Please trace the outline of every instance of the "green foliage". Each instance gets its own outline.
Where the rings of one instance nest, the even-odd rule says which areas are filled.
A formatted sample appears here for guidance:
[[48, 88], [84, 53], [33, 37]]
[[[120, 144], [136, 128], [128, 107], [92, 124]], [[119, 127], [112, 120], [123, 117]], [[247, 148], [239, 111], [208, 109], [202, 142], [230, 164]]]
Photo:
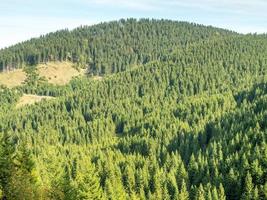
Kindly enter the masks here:
[[102, 189], [100, 188], [100, 184], [98, 179], [95, 174], [97, 172], [91, 167], [93, 166], [89, 166], [86, 171], [79, 175], [78, 176], [76, 179], [77, 183], [77, 195], [76, 199], [86, 200], [90, 200], [90, 199], [94, 200], [98, 200], [102, 199]]
[[253, 199], [253, 191], [254, 187], [252, 182], [252, 178], [249, 172], [248, 173], [246, 176], [245, 181], [245, 187], [242, 197], [242, 199], [247, 200]]
[[10, 191], [9, 190], [8, 185], [11, 181], [12, 177], [12, 174], [14, 170], [14, 166], [13, 159], [15, 151], [14, 142], [9, 134], [5, 133], [4, 134], [1, 139], [0, 164], [0, 183], [2, 191], [2, 196], [6, 196], [8, 195]]
[[34, 174], [34, 162], [31, 157], [31, 154], [27, 147], [25, 143], [19, 145], [17, 151], [15, 146], [16, 144], [14, 139], [8, 134], [4, 134], [1, 140], [1, 147], [0, 172], [1, 176], [0, 179], [0, 183], [2, 190], [2, 198], [11, 199], [26, 199], [24, 200], [36, 199], [38, 198], [37, 178]]
[[89, 26], [80, 27], [72, 31], [64, 30], [48, 34], [37, 39], [32, 39], [9, 48], [0, 51], [0, 71], [13, 69], [27, 65], [35, 65], [41, 62], [55, 61], [61, 61], [68, 60], [77, 63], [79, 67], [89, 66], [89, 71], [95, 74], [113, 73], [126, 70], [136, 65], [143, 64], [156, 59], [162, 60], [165, 59], [165, 55], [169, 50], [181, 45], [182, 46], [192, 42], [215, 36], [218, 32], [222, 35], [233, 34], [224, 30], [206, 27], [199, 25], [182, 22], [175, 22], [168, 20], [153, 20], [143, 19], [137, 20], [133, 19], [123, 20]]
[[[87, 27], [82, 27], [70, 32], [66, 30], [58, 32], [11, 47], [0, 52], [0, 66], [5, 70], [18, 67], [24, 63], [33, 64], [50, 60], [70, 60], [77, 63], [78, 68], [88, 66], [88, 70], [94, 74], [106, 74], [101, 81], [94, 81], [89, 77], [75, 79], [65, 86], [57, 87], [50, 85], [38, 77], [34, 67], [27, 68], [27, 84], [12, 90], [2, 87], [0, 93], [0, 130], [1, 136], [0, 159], [0, 194], [2, 198], [13, 199], [138, 199], [142, 200], [149, 199], [210, 199], [214, 200], [233, 199], [267, 199], [267, 150], [266, 146], [267, 120], [267, 44], [266, 37], [258, 35], [242, 35], [214, 28], [185, 23], [162, 20], [137, 20], [130, 19]], [[45, 102], [15, 110], [14, 105], [22, 92], [35, 94], [57, 96], [57, 100]]]

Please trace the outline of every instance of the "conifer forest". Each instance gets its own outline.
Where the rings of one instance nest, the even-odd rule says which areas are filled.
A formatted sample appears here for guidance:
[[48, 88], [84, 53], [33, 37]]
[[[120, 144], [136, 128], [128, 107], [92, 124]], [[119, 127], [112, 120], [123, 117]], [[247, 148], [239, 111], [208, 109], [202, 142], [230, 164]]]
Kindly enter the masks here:
[[[267, 34], [242, 34], [218, 28], [191, 23], [166, 20], [144, 19], [137, 20], [129, 18], [87, 26], [82, 26], [71, 31], [67, 29], [47, 34], [0, 50], [0, 74], [21, 70], [27, 75], [23, 84], [12, 88], [0, 84], [0, 199], [7, 200], [153, 200], [267, 200]], [[76, 70], [86, 70], [85, 75], [74, 78], [65, 85], [52, 84], [38, 73], [37, 66], [51, 62], [70, 62]], [[29, 105], [17, 107], [18, 100], [25, 94], [30, 95], [48, 96], [53, 98]]]

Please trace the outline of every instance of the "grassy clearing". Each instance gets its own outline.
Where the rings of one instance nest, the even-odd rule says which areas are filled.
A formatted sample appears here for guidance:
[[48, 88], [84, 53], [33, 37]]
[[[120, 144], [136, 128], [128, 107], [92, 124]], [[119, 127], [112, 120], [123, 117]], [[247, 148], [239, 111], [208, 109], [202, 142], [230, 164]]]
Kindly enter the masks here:
[[24, 94], [19, 100], [16, 106], [16, 108], [18, 108], [28, 105], [36, 104], [34, 103], [40, 102], [44, 100], [48, 100], [55, 99], [55, 97], [47, 96], [42, 96], [34, 95]]
[[20, 86], [25, 81], [26, 77], [26, 76], [25, 72], [21, 69], [18, 69], [13, 71], [0, 73], [0, 85], [4, 85], [8, 87], [8, 88], [12, 88], [18, 86]]
[[[46, 64], [39, 64], [37, 67], [39, 75], [46, 78], [48, 82], [57, 85], [64, 85], [68, 83], [72, 78], [78, 76], [83, 75], [87, 72], [85, 71], [87, 70], [83, 69], [78, 70], [73, 67], [73, 63], [69, 62], [50, 62]], [[0, 85], [4, 85], [10, 88], [11, 88], [22, 85], [26, 78], [26, 73], [22, 70], [24, 69], [19, 69], [9, 72], [4, 72], [0, 73]]]
[[57, 85], [63, 85], [67, 84], [73, 77], [75, 77], [86, 74], [85, 73], [85, 70], [82, 69], [78, 71], [78, 70], [73, 67], [73, 63], [69, 62], [50, 62], [46, 64], [42, 64], [38, 65], [38, 70], [39, 74], [41, 77], [45, 77], [48, 81], [50, 83]]

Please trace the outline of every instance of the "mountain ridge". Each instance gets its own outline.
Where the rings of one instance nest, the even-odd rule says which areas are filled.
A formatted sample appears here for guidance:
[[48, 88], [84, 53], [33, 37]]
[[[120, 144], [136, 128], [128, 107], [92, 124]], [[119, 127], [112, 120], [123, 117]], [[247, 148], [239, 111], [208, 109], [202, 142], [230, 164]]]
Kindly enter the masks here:
[[[39, 38], [30, 40], [8, 48], [0, 50], [0, 71], [7, 70], [14, 68], [19, 68], [25, 64], [37, 64], [41, 62], [64, 60], [68, 60], [83, 64], [91, 62], [91, 67], [94, 72], [100, 73], [98, 68], [102, 68], [96, 63], [93, 56], [97, 56], [98, 62], [102, 55], [109, 56], [102, 52], [104, 50], [101, 46], [101, 52], [95, 52], [94, 48], [98, 48], [99, 44], [94, 40], [98, 40], [111, 51], [115, 47], [115, 51], [112, 53], [118, 54], [118, 58], [122, 58], [125, 56], [123, 52], [116, 50], [120, 48], [119, 44], [114, 45], [110, 44], [105, 45], [103, 42], [111, 41], [113, 38], [115, 43], [119, 39], [128, 39], [129, 41], [123, 43], [134, 51], [134, 46], [141, 51], [133, 54], [131, 59], [137, 59], [137, 61], [128, 61], [127, 65], [132, 64], [135, 62], [147, 62], [144, 60], [150, 58], [134, 58], [137, 56], [141, 56], [142, 52], [140, 46], [145, 45], [141, 43], [154, 40], [144, 35], [144, 40], [136, 44], [134, 43], [137, 41], [130, 41], [130, 37], [135, 37], [134, 28], [138, 33], [149, 34], [154, 37], [155, 44], [157, 44], [157, 39], [160, 41], [162, 39], [157, 37], [157, 33], [152, 34], [147, 30], [152, 29], [157, 30], [159, 35], [164, 34], [164, 28], [169, 29], [175, 28], [180, 37], [187, 37], [186, 35], [190, 32], [195, 32], [199, 31], [200, 36], [196, 35], [193, 37], [208, 37], [209, 32], [205, 32], [209, 30], [215, 34], [219, 32], [223, 34], [227, 33], [235, 34], [232, 32], [217, 28], [212, 28], [197, 24], [167, 20], [155, 20], [143, 19], [137, 20], [133, 19], [123, 20], [118, 21], [114, 21], [107, 23], [101, 23], [96, 25], [77, 28], [71, 31], [65, 30], [59, 31], [42, 36]], [[167, 30], [169, 35], [168, 39], [177, 38], [176, 34], [171, 34], [171, 30]], [[113, 61], [105, 60], [102, 63], [112, 64]], [[124, 38], [122, 34], [126, 34], [128, 38]], [[173, 43], [179, 43], [179, 36], [178, 40]], [[72, 46], [67, 46], [70, 42]], [[121, 71], [121, 65], [118, 71]], [[172, 43], [168, 42], [168, 46]], [[93, 55], [96, 53], [101, 55]], [[160, 42], [160, 44], [167, 46]], [[203, 28], [205, 31], [201, 31]], [[160, 55], [154, 55], [157, 57]]]

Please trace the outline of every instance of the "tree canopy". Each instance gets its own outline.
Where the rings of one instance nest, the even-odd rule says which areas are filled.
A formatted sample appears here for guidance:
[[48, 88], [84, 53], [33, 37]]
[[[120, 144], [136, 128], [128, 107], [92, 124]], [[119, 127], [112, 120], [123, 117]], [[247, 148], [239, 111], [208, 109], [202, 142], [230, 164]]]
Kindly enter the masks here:
[[[266, 146], [267, 126], [267, 37], [263, 35], [243, 35], [221, 29], [199, 25], [165, 20], [129, 19], [78, 28], [72, 31], [64, 30], [22, 43], [0, 51], [0, 67], [3, 71], [26, 66], [27, 79], [24, 85], [11, 89], [0, 86], [0, 193], [2, 199], [141, 199], [184, 199], [267, 199], [267, 150]], [[90, 75], [74, 79], [66, 86], [54, 86], [39, 78], [34, 69], [35, 64], [52, 60], [69, 60], [78, 64], [77, 67], [87, 67]], [[15, 105], [22, 93], [55, 96], [56, 100], [43, 102], [17, 109]], [[103, 79], [99, 81], [92, 79], [91, 75], [102, 75]]]

